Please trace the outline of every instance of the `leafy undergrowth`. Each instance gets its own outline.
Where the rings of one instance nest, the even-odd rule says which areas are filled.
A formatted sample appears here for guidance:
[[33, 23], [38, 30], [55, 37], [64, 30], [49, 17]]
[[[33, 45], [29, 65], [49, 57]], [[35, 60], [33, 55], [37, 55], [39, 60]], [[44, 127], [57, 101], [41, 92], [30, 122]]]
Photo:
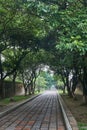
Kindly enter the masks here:
[[80, 94], [76, 95], [77, 100], [75, 100], [66, 95], [62, 95], [64, 94], [61, 95], [68, 108], [69, 108], [71, 112], [75, 118], [78, 124], [79, 128], [79, 130], [87, 130], [87, 105], [82, 105], [83, 101], [83, 99], [82, 95], [78, 95]]

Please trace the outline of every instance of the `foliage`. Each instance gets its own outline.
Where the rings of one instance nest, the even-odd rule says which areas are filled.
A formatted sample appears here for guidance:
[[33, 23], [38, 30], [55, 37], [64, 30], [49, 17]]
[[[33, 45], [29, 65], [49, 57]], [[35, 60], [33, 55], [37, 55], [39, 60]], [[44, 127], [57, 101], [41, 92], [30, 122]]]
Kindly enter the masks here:
[[47, 87], [47, 82], [45, 78], [44, 77], [38, 76], [38, 78], [36, 80], [36, 88], [38, 91], [42, 89], [46, 89]]
[[[83, 83], [87, 84], [86, 80], [87, 72], [87, 4], [86, 0], [58, 0], [60, 1], [54, 0], [55, 1], [50, 0], [46, 1], [40, 0], [36, 1], [26, 0], [16, 0], [14, 1], [10, 0], [4, 1], [6, 0], [0, 0], [0, 21], [1, 19], [0, 26], [0, 79], [5, 79], [7, 76], [12, 75], [16, 72], [20, 72], [24, 73], [25, 72], [25, 80], [30, 74], [30, 78], [33, 72], [33, 81], [35, 80], [37, 73], [38, 69], [40, 69], [40, 66], [43, 64], [49, 65], [52, 70], [57, 74], [61, 76], [64, 83], [68, 85], [68, 78], [70, 73], [72, 72], [76, 77], [80, 77], [82, 83]], [[45, 76], [47, 78], [46, 82], [50, 81], [49, 82], [48, 86], [50, 86], [53, 82], [51, 78], [47, 72]]]

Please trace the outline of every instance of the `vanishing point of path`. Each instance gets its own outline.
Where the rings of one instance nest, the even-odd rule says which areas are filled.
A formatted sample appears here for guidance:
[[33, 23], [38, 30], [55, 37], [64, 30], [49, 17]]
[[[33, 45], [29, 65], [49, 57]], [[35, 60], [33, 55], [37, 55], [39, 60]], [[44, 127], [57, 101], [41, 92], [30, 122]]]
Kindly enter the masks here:
[[31, 101], [21, 106], [15, 110], [11, 112], [5, 116], [1, 118], [0, 119], [0, 130], [65, 130], [63, 121], [60, 108], [57, 96], [57, 93], [54, 91], [49, 91], [43, 94]]

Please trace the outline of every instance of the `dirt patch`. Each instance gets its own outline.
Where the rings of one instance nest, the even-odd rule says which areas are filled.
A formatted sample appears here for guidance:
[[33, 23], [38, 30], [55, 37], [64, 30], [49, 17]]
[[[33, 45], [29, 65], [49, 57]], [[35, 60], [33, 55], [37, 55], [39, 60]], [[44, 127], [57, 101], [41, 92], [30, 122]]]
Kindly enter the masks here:
[[71, 112], [77, 121], [78, 122], [79, 122], [87, 124], [87, 105], [82, 105], [83, 99], [82, 95], [76, 95], [77, 99], [78, 100], [75, 100], [66, 95], [61, 95], [64, 101]]

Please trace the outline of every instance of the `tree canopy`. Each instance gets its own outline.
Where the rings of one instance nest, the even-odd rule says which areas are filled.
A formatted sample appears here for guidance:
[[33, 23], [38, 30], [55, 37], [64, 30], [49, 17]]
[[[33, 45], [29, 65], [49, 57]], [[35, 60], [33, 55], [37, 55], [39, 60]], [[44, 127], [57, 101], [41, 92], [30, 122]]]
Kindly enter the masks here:
[[[61, 77], [64, 83], [64, 86], [67, 86], [67, 89], [70, 95], [70, 91], [71, 89], [73, 94], [76, 87], [77, 81], [79, 79], [83, 86], [83, 91], [84, 95], [87, 95], [87, 79], [86, 81], [87, 73], [87, 1], [85, 0], [58, 0], [60, 1], [54, 0], [50, 0], [46, 1], [42, 0], [18, 0], [12, 1], [14, 0], [10, 0], [4, 1], [6, 0], [0, 0], [0, 78], [2, 83], [5, 78], [10, 75], [14, 75], [15, 72], [20, 73], [20, 68], [24, 68], [22, 70], [26, 73], [28, 69], [30, 74], [31, 73], [33, 79], [31, 81], [34, 83], [36, 80], [36, 75], [38, 75], [39, 74], [38, 69], [42, 65], [49, 65], [52, 70], [53, 70], [55, 74], [61, 75]], [[73, 85], [71, 86], [69, 85], [69, 77], [72, 72], [73, 78]], [[1, 93], [0, 94], [2, 96], [4, 91], [2, 86], [0, 86]]]

